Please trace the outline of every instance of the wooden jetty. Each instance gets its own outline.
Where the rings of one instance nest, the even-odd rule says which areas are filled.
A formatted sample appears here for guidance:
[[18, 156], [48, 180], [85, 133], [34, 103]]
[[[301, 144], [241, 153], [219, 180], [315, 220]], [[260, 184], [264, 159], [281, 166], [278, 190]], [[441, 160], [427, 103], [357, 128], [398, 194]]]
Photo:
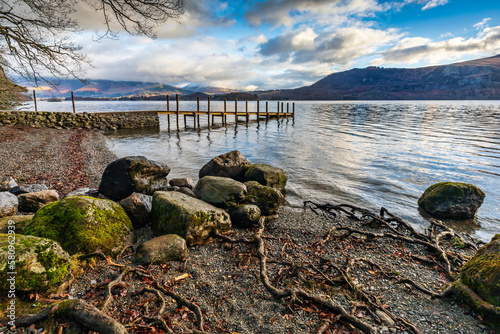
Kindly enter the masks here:
[[171, 124], [170, 115], [175, 115], [176, 125], [178, 130], [180, 127], [180, 116], [182, 115], [184, 119], [184, 127], [187, 128], [187, 118], [193, 118], [193, 124], [194, 128], [200, 128], [200, 115], [205, 115], [207, 118], [207, 124], [209, 127], [215, 125], [215, 120], [218, 116], [223, 126], [227, 124], [227, 116], [233, 117], [236, 126], [238, 125], [238, 121], [243, 117], [247, 123], [252, 119], [258, 122], [262, 121], [268, 121], [271, 119], [290, 118], [288, 117], [294, 118], [295, 114], [295, 105], [294, 101], [290, 109], [290, 103], [286, 102], [286, 112], [284, 102], [277, 101], [276, 111], [270, 111], [269, 105], [269, 101], [265, 101], [265, 108], [261, 111], [260, 101], [256, 100], [256, 107], [255, 111], [249, 111], [248, 102], [250, 101], [245, 101], [245, 111], [238, 110], [238, 98], [234, 100], [234, 110], [228, 110], [228, 101], [224, 98], [223, 110], [219, 111], [211, 110], [211, 102], [210, 97], [208, 97], [206, 110], [200, 110], [200, 100], [198, 96], [197, 101], [197, 109], [194, 111], [184, 111], [179, 109], [179, 96], [177, 93], [175, 102], [176, 106], [174, 111], [170, 109], [170, 98], [167, 94], [167, 111], [158, 111], [159, 115], [164, 114], [168, 116], [168, 128], [170, 129]]

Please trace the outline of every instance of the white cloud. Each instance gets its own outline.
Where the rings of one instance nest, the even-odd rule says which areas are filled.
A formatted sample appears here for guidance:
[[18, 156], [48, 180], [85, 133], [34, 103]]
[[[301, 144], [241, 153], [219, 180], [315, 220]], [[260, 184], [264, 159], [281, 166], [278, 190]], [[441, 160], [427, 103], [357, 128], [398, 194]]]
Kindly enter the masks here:
[[488, 22], [492, 19], [490, 18], [484, 18], [483, 20], [473, 25], [473, 27], [477, 29], [478, 30], [483, 30], [486, 26], [487, 28]]
[[442, 5], [446, 5], [449, 1], [450, 0], [406, 0], [407, 3], [416, 3], [422, 5], [423, 5], [422, 10], [423, 11], [437, 7]]

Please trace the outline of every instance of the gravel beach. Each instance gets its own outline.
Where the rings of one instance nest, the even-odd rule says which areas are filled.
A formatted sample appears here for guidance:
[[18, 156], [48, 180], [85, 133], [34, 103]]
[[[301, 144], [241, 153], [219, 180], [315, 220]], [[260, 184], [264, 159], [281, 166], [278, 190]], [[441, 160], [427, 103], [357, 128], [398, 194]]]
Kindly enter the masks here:
[[[382, 229], [368, 225], [366, 220], [356, 221], [342, 214], [336, 216], [283, 207], [278, 218], [266, 223], [263, 235], [265, 253], [268, 258], [267, 272], [271, 284], [281, 289], [298, 288], [342, 306], [355, 318], [371, 326], [381, 333], [468, 333], [495, 333], [500, 331], [483, 324], [481, 318], [460, 302], [447, 298], [432, 298], [407, 284], [396, 284], [397, 279], [408, 278], [437, 293], [449, 281], [442, 269], [441, 264], [430, 251], [421, 246], [387, 238], [370, 239], [360, 235], [345, 236], [335, 231], [331, 232], [332, 227], [351, 227], [376, 232]], [[360, 333], [351, 325], [337, 319], [334, 314], [300, 298], [277, 300], [266, 290], [261, 280], [258, 256], [255, 243], [230, 243], [214, 237], [207, 245], [190, 247], [187, 261], [148, 266], [144, 269], [173, 292], [198, 305], [202, 312], [206, 333]], [[0, 175], [12, 176], [20, 183], [43, 183], [63, 194], [80, 187], [97, 187], [102, 173], [107, 164], [116, 158], [107, 148], [104, 136], [98, 132], [83, 130], [69, 130], [0, 128], [0, 153], [2, 160]], [[153, 293], [135, 294], [152, 283], [146, 279], [130, 273], [125, 276], [124, 283], [113, 289], [114, 297], [107, 313], [128, 327], [129, 333], [163, 333], [160, 326], [150, 326], [161, 305]], [[107, 284], [118, 277], [121, 269], [95, 257], [85, 265], [85, 269], [78, 272], [69, 292], [70, 297], [83, 299], [99, 308], [105, 298]], [[171, 298], [165, 298], [166, 307], [162, 317], [173, 333], [191, 333], [195, 327], [195, 314], [185, 307], [179, 307]], [[359, 296], [334, 268], [347, 269], [352, 282], [366, 295], [379, 301], [381, 306], [398, 319], [395, 323], [373, 315]], [[34, 328], [13, 330], [0, 329], [0, 333], [44, 333], [48, 324], [40, 324]], [[234, 228], [230, 237], [252, 239], [257, 228], [246, 230]], [[114, 262], [131, 264], [133, 251], [129, 249]], [[152, 237], [150, 229], [144, 228], [138, 231], [138, 244]], [[455, 250], [468, 257], [474, 253], [472, 249]]]

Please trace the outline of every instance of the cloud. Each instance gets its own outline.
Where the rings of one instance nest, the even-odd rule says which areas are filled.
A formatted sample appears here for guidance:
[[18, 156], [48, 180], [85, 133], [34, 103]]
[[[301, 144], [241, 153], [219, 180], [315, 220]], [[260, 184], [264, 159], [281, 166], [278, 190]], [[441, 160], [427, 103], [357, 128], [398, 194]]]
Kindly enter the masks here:
[[292, 52], [300, 50], [314, 50], [315, 48], [314, 41], [317, 35], [312, 28], [306, 28], [291, 32], [288, 32], [271, 39], [264, 43], [260, 44], [260, 53], [265, 56], [270, 56], [278, 54], [283, 54], [281, 55], [289, 54]]
[[432, 42], [428, 39], [416, 38], [411, 38], [403, 39], [397, 46], [384, 51], [380, 53], [382, 57], [376, 60], [371, 64], [378, 65], [389, 63], [414, 64], [422, 61], [432, 64], [436, 64], [444, 61], [458, 59], [465, 56], [491, 54], [500, 52], [500, 26], [489, 28], [485, 28], [477, 34], [477, 36], [466, 39], [462, 37], [458, 37], [446, 40], [436, 42]]
[[445, 5], [450, 1], [448, 0], [407, 0], [407, 3], [416, 3], [422, 5], [423, 5], [422, 10], [423, 11], [434, 8], [440, 6]]
[[473, 27], [477, 29], [478, 30], [483, 30], [486, 26], [487, 28], [488, 22], [492, 19], [490, 18], [484, 18], [483, 20], [473, 25]]

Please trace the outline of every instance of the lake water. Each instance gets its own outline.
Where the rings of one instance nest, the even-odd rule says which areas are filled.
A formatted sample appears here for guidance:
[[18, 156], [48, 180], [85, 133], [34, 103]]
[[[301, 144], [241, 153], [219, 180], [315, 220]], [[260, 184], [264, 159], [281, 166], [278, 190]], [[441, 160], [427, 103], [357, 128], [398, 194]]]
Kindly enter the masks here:
[[[323, 203], [348, 203], [378, 211], [382, 206], [416, 226], [427, 226], [427, 222], [418, 208], [417, 200], [427, 187], [440, 181], [455, 181], [472, 183], [480, 187], [487, 195], [475, 221], [465, 224], [465, 229], [484, 241], [489, 241], [495, 233], [500, 233], [500, 101], [432, 101], [384, 102], [296, 102], [296, 120], [285, 120], [235, 125], [232, 118], [227, 119], [232, 123], [225, 127], [206, 128], [207, 119], [202, 117], [201, 122], [204, 128], [197, 130], [181, 128], [180, 132], [174, 131], [174, 117], [172, 117], [172, 131], [167, 130], [167, 115], [160, 116], [160, 131], [119, 131], [107, 137], [112, 151], [119, 156], [140, 155], [168, 164], [172, 168], [171, 177], [189, 176], [196, 180], [199, 170], [210, 158], [235, 149], [240, 150], [252, 163], [265, 163], [281, 167], [289, 173], [286, 199], [290, 205], [300, 207], [305, 199]], [[166, 109], [166, 102], [95, 102], [77, 101], [77, 111], [146, 110]], [[39, 110], [71, 110], [71, 102], [52, 103], [39, 102]], [[181, 102], [181, 110], [194, 110], [196, 102]], [[212, 102], [212, 110], [221, 110], [222, 102]], [[255, 109], [255, 102], [249, 102], [249, 109]], [[276, 102], [269, 102], [270, 108], [276, 109]], [[240, 103], [237, 109], [244, 110], [246, 104]], [[188, 126], [192, 126], [192, 119], [188, 119]], [[232, 110], [234, 102], [227, 105]], [[202, 110], [207, 107], [202, 101]]]

